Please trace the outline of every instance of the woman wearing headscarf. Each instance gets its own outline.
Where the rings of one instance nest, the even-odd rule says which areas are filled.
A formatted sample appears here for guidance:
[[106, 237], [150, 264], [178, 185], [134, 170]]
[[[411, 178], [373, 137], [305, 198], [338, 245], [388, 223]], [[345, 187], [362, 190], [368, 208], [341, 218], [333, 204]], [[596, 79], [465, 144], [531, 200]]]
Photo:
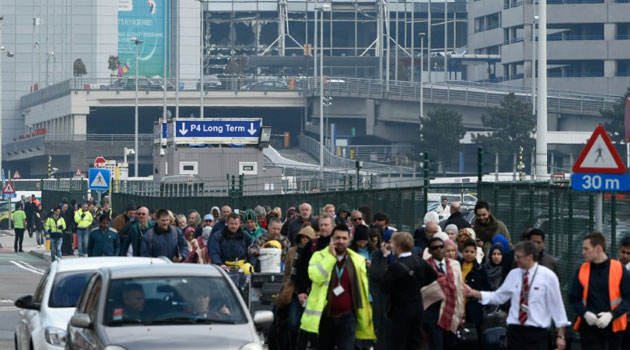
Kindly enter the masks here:
[[445, 253], [445, 257], [456, 260], [458, 259], [458, 255], [457, 246], [451, 239], [446, 239], [445, 241], [444, 239]]
[[504, 277], [503, 268], [504, 270], [503, 261], [503, 256], [505, 252], [505, 248], [502, 244], [497, 242], [492, 245], [485, 265], [488, 273], [492, 290], [497, 290], [499, 286], [503, 283]]

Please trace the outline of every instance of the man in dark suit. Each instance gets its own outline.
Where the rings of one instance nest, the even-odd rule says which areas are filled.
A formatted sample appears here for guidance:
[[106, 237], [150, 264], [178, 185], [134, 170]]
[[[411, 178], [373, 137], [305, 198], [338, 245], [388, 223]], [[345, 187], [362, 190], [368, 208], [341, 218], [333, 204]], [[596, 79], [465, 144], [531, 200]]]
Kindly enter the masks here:
[[392, 251], [399, 259], [389, 266], [381, 285], [382, 292], [389, 294], [391, 307], [389, 312], [392, 322], [389, 337], [389, 349], [421, 349], [423, 343], [421, 330], [423, 309], [422, 297], [420, 292], [421, 288], [431, 283], [437, 279], [437, 274], [428, 263], [416, 255], [412, 255], [411, 251], [414, 246], [413, 236], [406, 232], [395, 232], [391, 239]]

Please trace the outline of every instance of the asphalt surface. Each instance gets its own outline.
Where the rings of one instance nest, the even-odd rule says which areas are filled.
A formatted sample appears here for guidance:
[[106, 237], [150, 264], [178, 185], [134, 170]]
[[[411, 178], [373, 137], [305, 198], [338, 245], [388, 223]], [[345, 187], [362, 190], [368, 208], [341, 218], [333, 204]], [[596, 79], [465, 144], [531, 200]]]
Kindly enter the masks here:
[[44, 260], [45, 256], [43, 251], [36, 248], [35, 238], [29, 238], [27, 233], [23, 245], [24, 253], [14, 253], [13, 246], [14, 237], [12, 232], [2, 230], [0, 233], [0, 276], [0, 349], [14, 349], [14, 330], [19, 318], [19, 310], [14, 305], [15, 300], [21, 296], [33, 293], [41, 277], [49, 264], [49, 260]]

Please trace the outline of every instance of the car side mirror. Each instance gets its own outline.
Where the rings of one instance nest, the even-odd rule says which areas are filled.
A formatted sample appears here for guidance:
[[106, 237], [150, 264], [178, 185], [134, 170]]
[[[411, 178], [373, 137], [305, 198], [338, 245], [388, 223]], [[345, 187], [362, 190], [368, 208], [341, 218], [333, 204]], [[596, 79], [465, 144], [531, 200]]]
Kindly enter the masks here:
[[41, 305], [38, 303], [34, 303], [33, 300], [33, 296], [31, 295], [26, 295], [17, 299], [14, 304], [16, 307], [24, 309], [40, 311]]
[[256, 311], [254, 314], [254, 323], [256, 327], [260, 327], [261, 328], [265, 327], [269, 325], [273, 322], [274, 318], [273, 311], [263, 310], [261, 311]]
[[80, 313], [73, 315], [70, 320], [70, 324], [74, 327], [81, 328], [90, 328], [92, 324], [90, 316], [86, 314]]

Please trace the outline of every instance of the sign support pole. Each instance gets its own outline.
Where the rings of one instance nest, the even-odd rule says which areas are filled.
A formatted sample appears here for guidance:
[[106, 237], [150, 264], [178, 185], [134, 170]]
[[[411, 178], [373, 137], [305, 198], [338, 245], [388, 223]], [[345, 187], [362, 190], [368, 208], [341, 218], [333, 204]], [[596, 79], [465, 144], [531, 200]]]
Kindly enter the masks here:
[[603, 192], [597, 192], [595, 195], [595, 230], [601, 232], [602, 232], [603, 226]]
[[[12, 205], [11, 201], [11, 197], [12, 196], [8, 195], [8, 207], [9, 217], [8, 224], [8, 228], [10, 231], [13, 227], [12, 223], [11, 206]], [[10, 183], [11, 179], [11, 172], [12, 171], [8, 170], [8, 180]]]

